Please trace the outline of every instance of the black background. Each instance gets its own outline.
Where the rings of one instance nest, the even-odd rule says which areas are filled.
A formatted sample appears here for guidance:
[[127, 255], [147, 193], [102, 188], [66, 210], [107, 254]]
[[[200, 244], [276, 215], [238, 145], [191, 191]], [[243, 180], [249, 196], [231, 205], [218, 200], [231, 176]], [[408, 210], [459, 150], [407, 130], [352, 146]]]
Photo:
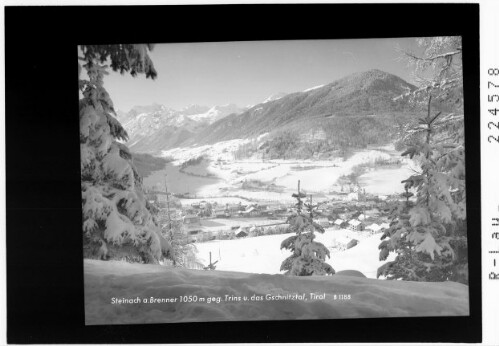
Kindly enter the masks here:
[[[7, 334], [9, 343], [94, 343], [271, 342], [479, 342], [481, 338], [480, 184], [479, 125], [479, 65], [478, 4], [414, 5], [322, 5], [226, 5], [114, 7], [5, 7], [5, 14], [7, 239]], [[463, 37], [467, 185], [471, 316], [446, 318], [382, 318], [378, 319], [200, 323], [115, 326], [84, 326], [84, 319], [78, 103], [76, 58], [78, 44], [182, 42], [262, 40], [442, 36], [459, 35]]]

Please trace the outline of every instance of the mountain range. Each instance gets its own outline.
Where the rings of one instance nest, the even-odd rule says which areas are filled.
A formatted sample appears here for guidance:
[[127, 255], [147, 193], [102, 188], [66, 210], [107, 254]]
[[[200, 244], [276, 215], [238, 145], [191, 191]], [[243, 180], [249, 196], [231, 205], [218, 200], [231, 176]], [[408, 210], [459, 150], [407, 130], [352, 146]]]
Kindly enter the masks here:
[[195, 135], [214, 122], [224, 118], [229, 115], [241, 113], [245, 110], [233, 104], [219, 106], [209, 107], [197, 105], [191, 105], [180, 110], [176, 110], [157, 104], [146, 106], [137, 106], [132, 108], [128, 113], [118, 112], [118, 116], [129, 135], [128, 145], [134, 152], [156, 152], [159, 150], [178, 146]]
[[325, 85], [318, 86], [290, 94], [280, 93], [271, 96], [263, 102], [245, 109], [232, 104], [222, 106], [208, 107], [193, 105], [178, 111], [159, 105], [134, 107], [130, 112], [120, 115], [120, 120], [129, 134], [130, 138], [128, 144], [132, 151], [152, 153], [180, 146], [200, 144], [210, 144], [225, 140], [256, 137], [263, 134], [291, 128], [305, 130], [320, 129], [328, 122], [345, 117], [373, 117], [411, 113], [411, 108], [403, 101], [393, 101], [394, 98], [410, 90], [415, 90], [415, 86], [394, 75], [376, 69], [350, 75]]

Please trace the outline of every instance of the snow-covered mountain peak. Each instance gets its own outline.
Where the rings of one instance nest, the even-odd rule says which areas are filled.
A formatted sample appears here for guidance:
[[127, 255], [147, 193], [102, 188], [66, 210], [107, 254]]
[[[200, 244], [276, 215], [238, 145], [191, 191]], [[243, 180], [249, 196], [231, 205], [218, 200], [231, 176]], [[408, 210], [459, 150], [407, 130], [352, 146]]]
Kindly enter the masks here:
[[188, 105], [180, 110], [176, 110], [162, 105], [155, 104], [147, 106], [134, 106], [131, 111], [122, 115], [121, 119], [122, 123], [129, 135], [129, 145], [134, 147], [134, 150], [143, 151], [153, 151], [165, 148], [178, 143], [182, 142], [211, 124], [231, 114], [240, 114], [246, 110], [233, 104], [209, 107], [195, 104]]
[[180, 112], [181, 113], [188, 116], [198, 114], [207, 112], [209, 109], [209, 107], [199, 105], [195, 104], [192, 104], [181, 109]]
[[201, 113], [189, 115], [191, 119], [197, 121], [205, 121], [211, 124], [212, 123], [234, 113], [237, 114], [242, 113], [245, 109], [241, 108], [234, 104], [228, 104], [224, 105], [220, 105], [214, 106], [210, 108], [206, 111]]

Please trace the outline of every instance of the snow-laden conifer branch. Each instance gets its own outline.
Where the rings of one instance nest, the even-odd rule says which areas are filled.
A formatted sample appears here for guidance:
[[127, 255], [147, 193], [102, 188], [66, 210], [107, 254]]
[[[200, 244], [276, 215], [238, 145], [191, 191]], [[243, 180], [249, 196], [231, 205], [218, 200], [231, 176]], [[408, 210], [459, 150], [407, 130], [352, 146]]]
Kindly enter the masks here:
[[[307, 196], [300, 191], [300, 182], [298, 182], [298, 192], [292, 195], [297, 200], [295, 213], [287, 219], [290, 227], [296, 234], [284, 240], [281, 244], [281, 249], [287, 249], [293, 252], [290, 257], [286, 258], [281, 265], [280, 270], [285, 272], [286, 275], [300, 276], [321, 275], [330, 275], [336, 273], [329, 264], [325, 263], [326, 257], [330, 258], [330, 252], [323, 244], [315, 241], [315, 230], [324, 234], [324, 229], [318, 224], [313, 221], [314, 211], [318, 206], [311, 203], [305, 203], [301, 200]], [[302, 211], [303, 205], [306, 210], [304, 214]]]
[[[87, 72], [88, 80], [80, 80], [79, 87], [83, 96], [80, 102], [80, 134], [83, 226], [85, 257], [104, 259], [124, 257], [138, 259], [144, 262], [157, 262], [164, 256], [171, 256], [171, 247], [161, 233], [148, 207], [141, 185], [141, 178], [131, 161], [132, 155], [126, 146], [116, 140], [126, 141], [128, 136], [121, 124], [114, 116], [115, 112], [111, 98], [103, 86], [108, 67], [104, 64], [110, 57], [113, 68], [120, 67], [131, 73], [147, 73], [147, 60], [145, 47], [134, 47], [129, 51], [130, 59], [123, 61], [119, 60], [119, 52], [123, 53], [123, 45], [113, 46], [82, 46], [85, 63], [81, 68]], [[131, 62], [131, 58], [137, 59]]]
[[[407, 97], [410, 102], [425, 106], [425, 114], [418, 122], [404, 127], [402, 140], [408, 145], [402, 155], [408, 155], [421, 169], [419, 175], [410, 177], [402, 181], [406, 191], [403, 195], [410, 196], [409, 189], [415, 191], [415, 200], [408, 199], [395, 205], [391, 210], [390, 228], [384, 232], [380, 246], [380, 260], [386, 259], [389, 252], [397, 252], [397, 258], [379, 268], [378, 276], [382, 275], [390, 279], [398, 279], [424, 281], [434, 281], [453, 280], [467, 283], [466, 269], [466, 256], [460, 255], [466, 247], [466, 202], [464, 156], [464, 122], [460, 107], [462, 106], [462, 71], [453, 69], [453, 59], [461, 53], [460, 39], [452, 38], [437, 38], [419, 40], [424, 49], [424, 55], [419, 57], [411, 53], [403, 52], [416, 67], [415, 72], [424, 72], [431, 67], [432, 77], [420, 77], [420, 87], [413, 91], [408, 91], [393, 100], [397, 101]], [[432, 110], [452, 98], [457, 100], [436, 111]]]
[[447, 59], [455, 55], [463, 53], [461, 47], [459, 47], [454, 51], [438, 54], [432, 56], [424, 57], [418, 56], [411, 52], [407, 51], [403, 51], [401, 52], [411, 59], [430, 62], [437, 60], [443, 59]]

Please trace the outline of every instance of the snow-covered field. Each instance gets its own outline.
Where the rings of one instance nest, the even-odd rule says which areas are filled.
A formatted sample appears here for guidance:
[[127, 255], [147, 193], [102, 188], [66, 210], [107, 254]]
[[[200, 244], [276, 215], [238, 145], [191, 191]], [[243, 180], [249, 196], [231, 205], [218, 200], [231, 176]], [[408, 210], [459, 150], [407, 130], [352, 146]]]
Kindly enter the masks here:
[[399, 190], [394, 191], [394, 188], [398, 188], [402, 187], [402, 184], [397, 184], [404, 180], [415, 173], [407, 167], [402, 167], [397, 169], [381, 169], [366, 173], [359, 177], [359, 184], [362, 186], [366, 186], [366, 192], [377, 195], [387, 195], [395, 193], [401, 191]]
[[[144, 179], [145, 186], [163, 187], [166, 173], [169, 189], [175, 193], [188, 193], [204, 198], [230, 196], [241, 196], [255, 200], [268, 200], [281, 201], [287, 203], [292, 200], [290, 194], [296, 190], [298, 180], [300, 180], [302, 189], [308, 193], [319, 194], [340, 190], [337, 182], [339, 177], [352, 173], [352, 169], [360, 164], [374, 163], [376, 159], [390, 160], [396, 158], [402, 160], [402, 166], [395, 168], [378, 168], [366, 173], [359, 178], [361, 187], [366, 189], [366, 193], [385, 194], [401, 193], [403, 189], [400, 181], [408, 177], [411, 173], [408, 161], [401, 158], [399, 153], [394, 150], [392, 145], [358, 151], [346, 161], [340, 159], [330, 160], [268, 160], [254, 159], [235, 160], [233, 152], [249, 140], [232, 140], [208, 146], [177, 148], [163, 152], [163, 155], [173, 158], [173, 162], [168, 164], [163, 171], [156, 172]], [[197, 158], [201, 156], [205, 158], [200, 164], [184, 168], [184, 172], [180, 172], [180, 165], [190, 159]], [[256, 188], [243, 187], [243, 182], [256, 182]]]
[[224, 271], [203, 271], [175, 268], [156, 265], [132, 264], [116, 261], [84, 260], [85, 308], [85, 321], [87, 325], [217, 321], [361, 318], [435, 316], [458, 316], [469, 315], [468, 286], [452, 282], [428, 283], [378, 280], [337, 275], [318, 277], [289, 277], [281, 275], [253, 274]]
[[[293, 234], [281, 234], [231, 240], [218, 240], [196, 244], [198, 251], [197, 257], [205, 265], [209, 265], [209, 253], [212, 252], [212, 261], [218, 260], [216, 270], [232, 271], [254, 273], [276, 274], [280, 273], [280, 266], [283, 260], [291, 254], [288, 250], [280, 250], [281, 242]], [[327, 230], [324, 234], [316, 233], [316, 240], [324, 244], [331, 252], [331, 257], [327, 261], [336, 271], [345, 270], [357, 270], [363, 273], [367, 278], [376, 278], [377, 268], [386, 262], [379, 262], [379, 253], [380, 235], [366, 236], [367, 232], [357, 233], [347, 230]], [[360, 240], [358, 245], [345, 251], [336, 251], [333, 246], [340, 241], [348, 238]], [[393, 260], [395, 255], [391, 253], [387, 261]]]

